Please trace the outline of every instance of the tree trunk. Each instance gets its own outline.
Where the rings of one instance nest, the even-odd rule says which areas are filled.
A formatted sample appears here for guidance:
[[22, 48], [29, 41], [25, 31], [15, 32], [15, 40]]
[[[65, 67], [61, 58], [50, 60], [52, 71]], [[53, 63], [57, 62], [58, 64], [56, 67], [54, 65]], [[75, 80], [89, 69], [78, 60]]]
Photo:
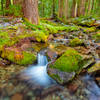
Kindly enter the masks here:
[[24, 14], [24, 17], [28, 19], [30, 23], [31, 22], [32, 24], [36, 24], [36, 26], [39, 22], [38, 8], [38, 0], [24, 0], [23, 10]]
[[91, 10], [95, 9], [94, 8], [94, 0], [92, 0], [92, 6]]
[[88, 16], [90, 14], [91, 10], [91, 0], [88, 0]]
[[72, 10], [71, 13], [71, 17], [76, 17], [77, 11], [77, 4], [76, 0], [73, 0]]
[[52, 15], [54, 19], [55, 17], [55, 0], [53, 0], [52, 10], [53, 14]]
[[80, 13], [83, 17], [85, 14], [85, 0], [81, 0], [81, 6]]
[[61, 18], [63, 18], [63, 0], [59, 0], [59, 11], [58, 16]]
[[83, 15], [81, 16], [85, 15], [85, 0], [82, 0], [78, 2], [78, 15], [76, 16], [80, 16]]
[[6, 0], [6, 8], [9, 8], [10, 4], [11, 6], [11, 1], [10, 0]]
[[69, 18], [68, 17], [68, 0], [65, 0], [65, 13], [64, 11], [65, 19]]

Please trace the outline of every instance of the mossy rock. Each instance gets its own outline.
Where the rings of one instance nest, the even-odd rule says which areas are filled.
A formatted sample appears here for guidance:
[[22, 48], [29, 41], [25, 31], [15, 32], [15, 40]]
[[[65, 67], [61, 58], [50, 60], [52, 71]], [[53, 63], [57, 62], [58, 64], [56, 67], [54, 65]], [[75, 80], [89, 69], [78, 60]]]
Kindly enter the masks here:
[[69, 45], [73, 47], [82, 45], [83, 41], [78, 38], [75, 38], [71, 40], [69, 44]]
[[50, 65], [50, 69], [51, 68], [59, 69], [60, 71], [69, 72], [78, 71], [80, 68], [81, 67], [80, 64], [83, 59], [81, 55], [75, 50], [71, 48], [69, 48], [61, 57], [57, 59], [55, 63], [52, 65]]
[[20, 65], [28, 65], [34, 63], [36, 59], [36, 56], [35, 55], [28, 52], [23, 51], [17, 52], [16, 52], [12, 50], [8, 50], [6, 49], [2, 51], [1, 57], [7, 59], [12, 62]]
[[100, 31], [98, 32], [92, 36], [94, 40], [95, 39], [97, 42], [100, 41]]
[[62, 84], [67, 82], [73, 79], [75, 75], [75, 72], [70, 72], [72, 73], [60, 71], [56, 69], [54, 69], [48, 68], [48, 73], [50, 76], [51, 77], [57, 81], [58, 83]]
[[92, 73], [100, 70], [100, 61], [97, 62], [97, 63], [92, 66], [92, 67], [88, 69], [88, 73]]
[[48, 70], [48, 74], [54, 79], [61, 84], [65, 83], [73, 79], [74, 78], [76, 73], [80, 73], [80, 72], [82, 69], [87, 67], [89, 63], [90, 64], [91, 64], [90, 59], [91, 61], [91, 57], [87, 57], [86, 55], [86, 57], [77, 52], [76, 50], [72, 48], [68, 48], [66, 52], [53, 63], [49, 65], [47, 66], [49, 66]]
[[95, 32], [96, 30], [96, 28], [95, 27], [92, 27], [88, 28], [83, 28], [83, 32], [88, 33]]

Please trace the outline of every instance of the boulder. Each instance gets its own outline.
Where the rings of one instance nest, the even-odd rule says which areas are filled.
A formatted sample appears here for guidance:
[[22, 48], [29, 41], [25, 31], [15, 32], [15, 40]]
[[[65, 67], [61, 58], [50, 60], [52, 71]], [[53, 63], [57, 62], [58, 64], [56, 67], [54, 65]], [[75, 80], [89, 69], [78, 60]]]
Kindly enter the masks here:
[[50, 76], [56, 80], [61, 84], [65, 83], [72, 79], [73, 79], [73, 76], [74, 78], [76, 72], [80, 72], [83, 68], [83, 67], [85, 68], [89, 65], [87, 64], [91, 64], [93, 62], [88, 62], [93, 58], [85, 56], [84, 56], [79, 53], [74, 49], [72, 48], [68, 48], [67, 51], [54, 62], [48, 65], [48, 72]]

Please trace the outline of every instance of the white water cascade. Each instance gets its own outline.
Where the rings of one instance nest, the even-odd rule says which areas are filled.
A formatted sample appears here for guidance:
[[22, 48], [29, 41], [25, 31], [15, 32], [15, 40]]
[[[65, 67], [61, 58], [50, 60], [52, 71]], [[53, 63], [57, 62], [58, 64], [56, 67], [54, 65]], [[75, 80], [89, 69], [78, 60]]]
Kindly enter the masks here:
[[28, 68], [22, 72], [22, 75], [21, 73], [20, 78], [26, 81], [27, 81], [27, 83], [32, 85], [33, 86], [45, 87], [49, 87], [49, 86], [57, 84], [55, 80], [54, 80], [50, 77], [48, 76], [46, 68], [47, 68], [48, 61], [47, 60], [46, 56], [43, 55], [39, 53], [37, 59], [37, 65], [33, 65]]

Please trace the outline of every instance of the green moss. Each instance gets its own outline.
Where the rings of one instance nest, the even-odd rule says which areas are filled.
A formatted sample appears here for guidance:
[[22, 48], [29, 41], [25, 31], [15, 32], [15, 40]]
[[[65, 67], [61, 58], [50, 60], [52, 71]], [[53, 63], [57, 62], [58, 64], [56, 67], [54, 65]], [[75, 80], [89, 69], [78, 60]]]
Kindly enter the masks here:
[[46, 33], [51, 34], [59, 33], [61, 31], [65, 31], [69, 32], [72, 31], [76, 31], [80, 29], [76, 26], [64, 26], [60, 24], [55, 23], [48, 21], [45, 20], [45, 21], [42, 20], [39, 25], [35, 25], [30, 23], [31, 22], [26, 21], [28, 20], [24, 18], [24, 22], [25, 20], [24, 24], [28, 27], [26, 28], [29, 28], [35, 31], [39, 31], [38, 30], [45, 33], [46, 35]]
[[79, 39], [79, 38], [75, 38], [70, 41], [69, 45], [73, 47], [81, 45], [83, 43], [82, 40]]
[[35, 55], [27, 52], [22, 51], [24, 52], [17, 53], [12, 50], [8, 50], [2, 49], [2, 52], [1, 57], [2, 57], [9, 60], [10, 61], [20, 65], [26, 65], [34, 63], [34, 62], [36, 59], [36, 57], [34, 56]]
[[95, 39], [97, 42], [100, 41], [100, 31], [98, 32], [92, 36], [94, 40]]
[[98, 62], [88, 69], [89, 74], [90, 73], [95, 72], [100, 70], [100, 61]]
[[71, 72], [76, 71], [80, 69], [80, 66], [79, 65], [82, 60], [82, 56], [75, 50], [70, 48], [71, 49], [69, 49], [59, 58], [58, 58], [54, 64], [49, 67], [54, 68], [55, 68], [61, 71], [67, 72]]
[[63, 81], [60, 77], [59, 75], [55, 74], [49, 74], [50, 76], [51, 77], [57, 81], [57, 82], [62, 83]]
[[39, 43], [40, 42], [43, 41], [41, 42], [46, 42], [48, 38], [49, 34], [47, 33], [42, 32], [44, 31], [36, 30], [38, 31], [33, 31], [33, 35]]
[[0, 31], [0, 48], [1, 48], [10, 41], [10, 40], [9, 36], [7, 32]]
[[21, 65], [26, 65], [34, 63], [35, 59], [36, 61], [36, 56], [35, 58], [34, 54], [33, 54], [26, 52], [21, 53], [23, 54], [23, 59], [16, 62]]
[[81, 17], [73, 18], [72, 21], [72, 23], [83, 26], [89, 26], [89, 27], [94, 25], [96, 19], [97, 20], [99, 19], [93, 16], [83, 16]]
[[95, 32], [96, 30], [96, 28], [95, 27], [92, 27], [88, 28], [83, 28], [83, 32], [88, 33]]

